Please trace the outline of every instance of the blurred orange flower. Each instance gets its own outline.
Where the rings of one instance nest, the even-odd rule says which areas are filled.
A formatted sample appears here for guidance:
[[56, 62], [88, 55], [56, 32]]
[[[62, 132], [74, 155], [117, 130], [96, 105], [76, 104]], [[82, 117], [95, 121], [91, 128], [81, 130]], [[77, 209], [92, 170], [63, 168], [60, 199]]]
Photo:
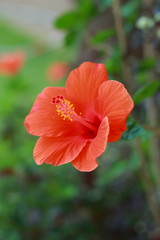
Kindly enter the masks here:
[[25, 54], [21, 51], [18, 52], [6, 53], [0, 56], [0, 75], [15, 75], [22, 67], [24, 63], [25, 58]]
[[81, 171], [93, 171], [98, 165], [96, 159], [104, 152], [108, 142], [111, 142], [119, 140], [126, 129], [126, 119], [133, 108], [134, 104], [128, 92], [121, 82], [109, 80], [104, 65], [90, 62], [85, 62], [76, 69], [71, 72], [67, 80], [65, 88], [61, 87], [49, 87], [44, 89], [38, 96], [30, 112], [25, 120], [25, 125], [27, 130], [30, 134], [40, 136], [34, 149], [34, 158], [37, 164], [47, 163], [55, 166], [64, 164], [71, 162], [74, 167]]
[[69, 67], [68, 63], [64, 62], [55, 62], [55, 63], [49, 66], [47, 70], [47, 79], [50, 79], [48, 80], [55, 82], [53, 81], [58, 81], [60, 80], [67, 75], [69, 71]]

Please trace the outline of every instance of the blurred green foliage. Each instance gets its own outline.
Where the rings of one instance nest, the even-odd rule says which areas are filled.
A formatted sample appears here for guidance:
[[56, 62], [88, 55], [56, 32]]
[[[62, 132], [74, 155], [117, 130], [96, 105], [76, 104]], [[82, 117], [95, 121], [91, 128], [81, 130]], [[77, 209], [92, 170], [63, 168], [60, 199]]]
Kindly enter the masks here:
[[11, 27], [12, 26], [4, 21], [0, 20], [0, 38], [1, 50], [5, 50], [6, 45], [8, 48], [14, 46], [18, 46], [18, 47], [22, 44], [28, 44], [34, 41], [33, 40], [30, 36], [29, 36], [16, 29]]
[[156, 81], [153, 81], [149, 83], [148, 83], [142, 87], [138, 89], [134, 95], [133, 94], [133, 99], [136, 104], [140, 103], [141, 102], [147, 98], [155, 94], [160, 88], [160, 82], [158, 80], [154, 80]]
[[54, 26], [59, 29], [61, 30], [65, 30], [66, 31], [66, 35], [64, 39], [64, 42], [66, 46], [74, 45], [81, 42], [82, 39], [84, 35], [86, 26], [90, 20], [91, 19], [98, 14], [97, 10], [95, 6], [91, 0], [79, 0], [81, 1], [77, 1], [77, 7], [73, 10], [63, 14], [64, 15], [59, 16], [54, 23]]
[[86, 26], [87, 22], [96, 15], [97, 11], [95, 7], [90, 0], [80, 0], [79, 2], [78, 0], [77, 8], [64, 14], [57, 19], [54, 24], [57, 28], [65, 30], [69, 30], [78, 28], [79, 30], [82, 29], [84, 30], [84, 26]]
[[109, 38], [115, 35], [116, 33], [114, 29], [106, 29], [108, 30], [103, 30], [99, 32], [94, 36], [91, 38], [90, 43], [94, 45], [98, 44], [105, 41]]
[[142, 1], [136, 0], [132, 1], [125, 2], [127, 3], [123, 5], [121, 9], [122, 16], [128, 21], [130, 22], [134, 22], [136, 20], [139, 9], [142, 3], [140, 2]]

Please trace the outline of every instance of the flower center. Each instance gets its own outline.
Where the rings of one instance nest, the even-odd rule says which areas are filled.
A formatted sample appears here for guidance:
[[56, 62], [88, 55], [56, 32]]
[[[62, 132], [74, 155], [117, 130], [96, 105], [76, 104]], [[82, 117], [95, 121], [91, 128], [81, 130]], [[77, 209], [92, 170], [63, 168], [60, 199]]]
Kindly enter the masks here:
[[67, 120], [73, 121], [73, 116], [77, 115], [76, 114], [74, 110], [74, 108], [73, 104], [69, 103], [71, 102], [67, 100], [62, 96], [57, 96], [52, 99], [52, 103], [56, 104], [56, 110], [58, 114], [58, 116], [59, 114], [61, 118], [62, 116], [63, 120], [69, 119]]
[[52, 103], [56, 105], [56, 110], [59, 116], [63, 118], [63, 120], [67, 120], [74, 121], [78, 122], [95, 132], [96, 131], [97, 133], [97, 127], [95, 126], [91, 123], [82, 117], [80, 112], [80, 116], [75, 112], [75, 108], [73, 104], [62, 96], [57, 96], [52, 99]]

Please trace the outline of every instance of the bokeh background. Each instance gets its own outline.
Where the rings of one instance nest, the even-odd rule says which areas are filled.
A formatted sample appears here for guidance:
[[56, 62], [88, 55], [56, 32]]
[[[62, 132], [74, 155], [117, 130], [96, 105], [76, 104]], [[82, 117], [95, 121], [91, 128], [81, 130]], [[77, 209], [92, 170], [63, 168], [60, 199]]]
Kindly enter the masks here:
[[[159, 124], [160, 100], [159, 82], [160, 74], [160, 61], [159, 57], [160, 47], [160, 2], [156, 0], [60, 0], [0, 0], [0, 240], [45, 240], [104, 240], [160, 240], [160, 146], [159, 142], [160, 134]], [[80, 173], [69, 164], [57, 167], [46, 165], [37, 166], [33, 159], [32, 152], [37, 138], [28, 134], [25, 130], [23, 123], [37, 95], [45, 86], [64, 86], [69, 71], [85, 61], [100, 62], [105, 63], [110, 79], [115, 79], [122, 82], [131, 94], [135, 103], [135, 108], [131, 117], [127, 120], [128, 129], [117, 143], [110, 143], [105, 153], [99, 158], [99, 167], [91, 173]], [[19, 66], [16, 62], [16, 56], [21, 53]]]

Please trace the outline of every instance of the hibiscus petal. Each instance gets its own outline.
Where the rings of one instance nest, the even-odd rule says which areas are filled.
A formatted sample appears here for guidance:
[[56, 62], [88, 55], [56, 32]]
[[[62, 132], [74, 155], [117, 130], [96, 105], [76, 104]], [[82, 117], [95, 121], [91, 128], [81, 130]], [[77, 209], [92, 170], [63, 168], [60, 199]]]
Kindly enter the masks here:
[[80, 153], [75, 160], [72, 161], [72, 165], [77, 169], [80, 171], [83, 171], [88, 172], [94, 170], [98, 165], [96, 158], [100, 156], [105, 150], [107, 145], [107, 139], [109, 131], [109, 127], [108, 120], [107, 118], [104, 118], [99, 127], [97, 135], [92, 141], [87, 143], [86, 145]]
[[95, 102], [95, 107], [96, 111], [100, 116], [100, 118], [106, 116], [108, 117], [109, 122], [110, 130], [108, 138], [108, 142], [116, 141], [120, 139], [124, 130], [127, 130], [126, 125], [126, 120], [129, 114], [133, 108], [134, 104], [129, 94], [125, 88], [124, 88], [123, 84], [117, 81], [107, 81], [100, 86], [99, 91], [98, 97]]
[[84, 110], [89, 111], [93, 105], [93, 103], [98, 94], [98, 91], [99, 87], [103, 82], [108, 80], [108, 78], [105, 66], [102, 64], [93, 63], [89, 62], [86, 62], [82, 64], [77, 68], [70, 73], [66, 84], [66, 92], [69, 99], [74, 105], [77, 112], [82, 112], [82, 116], [84, 114]]
[[66, 138], [62, 137], [53, 138], [49, 137], [40, 137], [35, 146], [33, 154], [35, 161], [39, 166], [43, 163], [52, 164], [55, 166], [61, 165], [70, 162], [77, 157], [77, 156], [85, 145], [87, 141], [79, 137], [70, 137]]
[[[26, 118], [24, 124], [28, 132], [33, 135], [39, 136], [56, 137], [61, 135], [70, 130], [70, 129], [73, 124], [69, 121], [64, 121], [58, 114], [55, 106], [52, 102], [53, 97], [58, 96], [56, 95], [61, 95], [65, 96], [65, 88], [57, 87], [48, 87], [43, 90], [38, 96], [35, 101], [33, 106], [30, 112]], [[73, 127], [72, 130], [73, 132]]]

